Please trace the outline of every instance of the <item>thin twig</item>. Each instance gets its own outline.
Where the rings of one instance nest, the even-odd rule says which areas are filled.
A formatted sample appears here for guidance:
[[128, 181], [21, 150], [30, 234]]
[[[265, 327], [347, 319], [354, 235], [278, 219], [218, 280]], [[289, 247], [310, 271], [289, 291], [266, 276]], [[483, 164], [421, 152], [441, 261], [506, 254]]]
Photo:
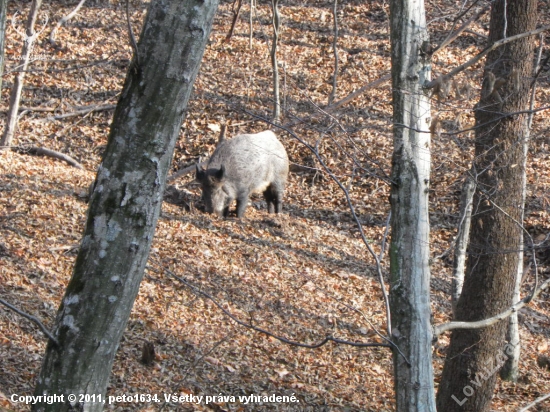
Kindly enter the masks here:
[[[482, 124], [477, 125], [464, 129], [456, 131], [450, 132], [440, 132], [441, 135], [456, 135], [475, 130], [479, 128], [485, 127], [491, 124], [491, 123], [495, 123], [501, 120], [509, 117], [513, 117], [522, 114], [529, 114], [549, 110], [550, 106], [544, 106], [536, 109], [530, 110], [530, 109], [507, 113], [503, 113], [500, 117], [490, 120]], [[399, 123], [394, 123], [394, 127], [401, 127], [406, 128], [419, 133], [430, 133], [430, 130], [423, 130]]]
[[67, 15], [61, 19], [60, 19], [56, 25], [52, 30], [50, 36], [50, 44], [55, 47], [56, 45], [56, 33], [58, 29], [76, 15], [85, 2], [87, 0], [81, 0], [75, 8]]
[[45, 120], [57, 120], [84, 115], [86, 115], [92, 112], [105, 111], [111, 110], [116, 108], [116, 104], [108, 104], [104, 105], [97, 105], [89, 106], [80, 110], [74, 112], [66, 113], [49, 117]]
[[535, 73], [531, 89], [530, 104], [529, 108], [531, 112], [528, 117], [528, 129], [530, 130], [532, 127], [532, 123], [534, 115], [533, 109], [535, 104], [536, 84], [538, 78], [541, 72], [540, 70], [541, 64], [542, 51], [544, 46], [544, 35], [539, 33], [539, 42], [540, 42], [535, 65]]
[[447, 46], [451, 43], [466, 30], [471, 23], [478, 20], [479, 18], [489, 10], [489, 6], [486, 6], [480, 11], [468, 20], [454, 32], [450, 32], [441, 44], [435, 48], [432, 54], [436, 53], [440, 50]]
[[233, 3], [233, 18], [230, 30], [226, 36], [224, 40], [225, 43], [228, 43], [230, 41], [234, 31], [238, 17], [239, 16], [242, 5], [242, 0], [235, 0], [238, 1], [236, 11], [235, 8], [235, 3]]
[[520, 39], [526, 37], [532, 36], [541, 33], [550, 29], [550, 25], [544, 27], [499, 40], [487, 47], [471, 59], [461, 65], [456, 67], [448, 73], [437, 78], [425, 84], [423, 88], [430, 89], [446, 80], [448, 80], [457, 74], [476, 63], [492, 51], [506, 44]]
[[20, 310], [2, 299], [0, 299], [0, 303], [7, 307], [18, 314], [28, 319], [36, 324], [40, 328], [44, 335], [50, 339], [57, 347], [59, 347], [59, 343], [57, 340], [42, 323], [42, 322], [35, 317], [27, 313]]
[[532, 407], [541, 402], [549, 398], [550, 398], [550, 393], [535, 399], [535, 401], [534, 401], [518, 411], [519, 412], [525, 412]]
[[135, 58], [135, 64], [134, 68], [139, 68], [140, 66], [140, 61], [137, 43], [134, 34], [131, 23], [129, 7], [129, 0], [126, 0], [126, 13], [128, 30], [129, 36], [130, 44], [134, 52]]
[[[282, 342], [290, 345], [312, 349], [318, 348], [323, 346], [329, 342], [333, 342], [339, 344], [343, 344], [358, 347], [385, 347], [392, 348], [395, 346], [388, 343], [367, 343], [347, 341], [329, 336], [327, 336], [317, 343], [309, 344], [293, 341], [284, 337], [280, 336], [266, 330], [242, 321], [226, 309], [213, 297], [209, 294], [203, 291], [196, 286], [172, 272], [167, 269], [163, 268], [164, 271], [175, 279], [188, 286], [196, 294], [198, 294], [208, 299], [233, 321], [242, 326], [247, 328], [264, 334]], [[147, 269], [160, 273], [153, 268], [148, 265]]]
[[521, 300], [506, 310], [492, 317], [478, 321], [471, 322], [457, 321], [450, 322], [439, 325], [433, 326], [433, 336], [436, 337], [449, 330], [462, 329], [479, 329], [487, 327], [509, 317], [512, 313], [516, 312], [523, 307], [529, 304], [529, 302], [535, 298], [550, 285], [550, 279], [548, 279], [543, 283], [530, 295]]

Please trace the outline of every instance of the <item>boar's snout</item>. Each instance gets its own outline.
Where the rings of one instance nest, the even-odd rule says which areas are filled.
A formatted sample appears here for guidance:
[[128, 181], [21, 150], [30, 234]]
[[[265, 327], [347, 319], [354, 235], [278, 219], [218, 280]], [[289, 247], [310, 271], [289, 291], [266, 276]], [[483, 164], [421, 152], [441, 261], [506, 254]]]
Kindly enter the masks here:
[[213, 213], [219, 216], [225, 216], [229, 201], [227, 194], [223, 191], [223, 184], [225, 177], [225, 166], [223, 165], [218, 169], [211, 169], [205, 170], [196, 165], [196, 180], [199, 181], [202, 187], [202, 199], [207, 213]]

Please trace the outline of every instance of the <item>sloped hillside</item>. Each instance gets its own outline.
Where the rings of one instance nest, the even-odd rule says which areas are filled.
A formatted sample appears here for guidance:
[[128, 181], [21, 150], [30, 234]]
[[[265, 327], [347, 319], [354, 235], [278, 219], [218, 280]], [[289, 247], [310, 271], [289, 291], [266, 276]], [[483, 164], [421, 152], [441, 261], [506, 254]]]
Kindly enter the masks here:
[[[320, 168], [319, 161], [298, 139], [281, 130], [276, 130], [293, 164], [282, 215], [268, 215], [262, 198], [253, 199], [244, 219], [220, 219], [201, 212], [200, 194], [191, 174], [180, 177], [168, 190], [143, 283], [115, 361], [107, 396], [121, 397], [105, 409], [123, 411], [393, 411], [392, 358], [387, 347], [368, 348], [330, 342], [314, 349], [289, 344], [276, 338], [312, 346], [329, 337], [356, 343], [384, 343], [385, 308], [372, 257], [364, 245], [341, 188]], [[86, 217], [86, 197], [107, 140], [112, 111], [104, 108], [116, 103], [130, 59], [124, 0], [90, 0], [58, 33], [55, 47], [47, 40], [53, 23], [71, 11], [76, 2], [45, 2], [43, 13], [50, 21], [38, 41], [25, 85], [15, 151], [0, 152], [0, 297], [51, 326], [71, 272]], [[387, 276], [388, 179], [392, 147], [390, 82], [368, 89], [337, 109], [326, 110], [334, 66], [331, 1], [283, 1], [279, 54], [284, 125], [314, 148], [346, 189], [374, 253], [384, 253], [383, 270]], [[249, 2], [244, 3], [232, 37], [227, 41], [233, 15], [232, 2], [223, 1], [174, 155], [173, 173], [212, 153], [222, 124], [228, 124], [228, 137], [273, 127], [260, 119], [270, 117], [272, 106], [272, 74], [269, 57], [271, 35], [270, 8], [261, 1], [253, 15], [251, 37]], [[436, 324], [450, 319], [451, 248], [458, 220], [458, 200], [464, 171], [468, 169], [472, 154], [473, 132], [433, 135], [432, 221], [432, 310]], [[335, 102], [390, 72], [388, 3], [345, 1], [339, 4], [338, 77]], [[495, 411], [515, 411], [550, 390], [549, 342], [550, 313], [547, 292], [520, 313], [523, 348], [519, 383], [498, 382], [493, 405]], [[29, 407], [11, 396], [32, 394], [46, 340], [35, 325], [0, 305], [0, 410], [27, 411]], [[541, 279], [550, 272], [548, 197], [550, 163], [549, 116], [543, 111], [535, 116], [529, 162], [526, 227], [537, 247], [526, 252], [526, 264], [536, 252]], [[443, 132], [466, 129], [473, 124], [472, 109], [481, 84], [480, 64], [457, 78], [457, 85], [447, 99], [434, 99], [434, 110], [440, 117]], [[474, 56], [484, 46], [488, 20], [487, 14], [434, 58], [434, 74], [440, 74]], [[22, 26], [29, 2], [10, 2], [4, 85], [2, 91], [0, 124], [4, 126], [10, 89], [22, 44]], [[435, 45], [441, 42], [452, 28], [458, 5], [449, 0], [429, 3], [429, 19]], [[71, 155], [84, 166], [83, 171], [51, 158], [33, 156], [27, 151], [32, 147], [44, 147]], [[136, 0], [129, 1], [134, 32], [138, 34], [147, 3]], [[547, 106], [550, 91], [547, 72], [542, 72], [537, 90], [537, 107]], [[443, 364], [448, 335], [434, 345], [436, 377]], [[525, 271], [524, 294], [533, 283], [532, 271]], [[547, 10], [541, 5], [541, 24], [548, 24]], [[152, 396], [135, 400], [135, 394]], [[547, 401], [539, 410], [549, 409]]]

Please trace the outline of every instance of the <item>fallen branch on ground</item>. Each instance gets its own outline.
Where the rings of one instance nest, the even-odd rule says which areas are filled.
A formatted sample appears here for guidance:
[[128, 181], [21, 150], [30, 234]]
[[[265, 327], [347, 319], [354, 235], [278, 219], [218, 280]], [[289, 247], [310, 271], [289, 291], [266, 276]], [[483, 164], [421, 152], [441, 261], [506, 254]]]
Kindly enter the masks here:
[[82, 115], [86, 115], [92, 112], [105, 111], [115, 109], [117, 105], [111, 104], [107, 104], [105, 105], [97, 105], [89, 106], [77, 111], [53, 116], [47, 118], [47, 120], [59, 120], [71, 117], [81, 116]]
[[86, 169], [79, 162], [70, 156], [53, 150], [40, 147], [34, 147], [13, 146], [11, 149], [19, 153], [33, 155], [50, 157], [56, 159], [61, 160], [76, 168], [83, 170]]

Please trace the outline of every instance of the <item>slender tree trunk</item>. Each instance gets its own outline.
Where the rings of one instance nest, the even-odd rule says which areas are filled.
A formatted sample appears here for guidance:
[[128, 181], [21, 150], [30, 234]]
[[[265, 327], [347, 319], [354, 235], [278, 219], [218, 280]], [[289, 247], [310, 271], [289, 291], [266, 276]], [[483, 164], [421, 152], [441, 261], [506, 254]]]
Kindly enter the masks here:
[[25, 72], [27, 70], [30, 57], [32, 53], [33, 45], [36, 39], [36, 35], [34, 28], [38, 15], [42, 0], [33, 0], [31, 6], [28, 19], [26, 25], [26, 36], [22, 51], [20, 63], [18, 66], [19, 71], [15, 77], [13, 86], [11, 91], [9, 108], [7, 116], [7, 120], [3, 135], [0, 141], [0, 150], [8, 148], [12, 145], [13, 138], [17, 127], [17, 123], [21, 94], [24, 82]]
[[271, 57], [273, 72], [273, 90], [274, 102], [273, 121], [279, 121], [281, 113], [280, 97], [280, 93], [279, 89], [280, 87], [278, 67], [277, 52], [278, 43], [280, 26], [280, 17], [278, 8], [279, 0], [272, 0], [273, 18], [273, 39], [271, 53]]
[[[115, 354], [125, 327], [143, 275], [161, 206], [166, 177], [187, 104], [209, 35], [218, 0], [153, 0], [150, 5], [138, 47], [140, 65], [131, 64], [114, 117], [104, 158], [98, 172], [90, 203], [85, 231], [72, 276], [62, 301], [52, 333], [59, 342], [59, 348], [49, 341], [35, 391], [35, 395], [50, 394], [65, 395], [65, 404], [38, 403], [33, 406], [34, 411], [66, 411], [70, 410], [101, 411], [104, 405], [96, 400], [99, 395], [104, 397]], [[73, 402], [67, 397], [71, 392], [78, 397]], [[81, 402], [80, 394], [87, 394], [91, 397]]]
[[[508, 358], [500, 372], [501, 379], [516, 382], [519, 377], [519, 364], [521, 348], [519, 329], [518, 313], [514, 312], [510, 317], [506, 337], [506, 339], [513, 348]], [[522, 217], [524, 213], [526, 194], [526, 180], [527, 156], [529, 144], [530, 134], [534, 112], [529, 113], [526, 137], [523, 142], [524, 158], [524, 169], [522, 187]], [[518, 258], [519, 262], [517, 276], [515, 282], [513, 300], [515, 302], [519, 301], [521, 285], [524, 273], [523, 261], [524, 257], [524, 239], [522, 239]], [[540, 43], [535, 66], [533, 70], [533, 75], [536, 76], [539, 71], [544, 43], [544, 35], [540, 33], [539, 37]], [[536, 82], [531, 89], [530, 102], [530, 110], [533, 110], [535, 104], [536, 88]]]
[[1, 93], [3, 74], [4, 70], [5, 42], [7, 10], [8, 0], [0, 0], [0, 97]]
[[328, 101], [328, 106], [330, 106], [334, 101], [336, 95], [337, 89], [338, 72], [339, 68], [339, 62], [338, 49], [337, 45], [339, 33], [337, 13], [338, 9], [338, 0], [334, 0], [332, 11], [333, 17], [333, 43], [334, 67], [332, 81], [332, 90], [329, 96]]
[[397, 351], [393, 353], [397, 411], [435, 411], [435, 405], [432, 360], [432, 333], [429, 301], [430, 289], [428, 195], [430, 172], [430, 101], [422, 85], [431, 78], [430, 63], [422, 47], [428, 40], [423, 0], [391, 0], [390, 7], [394, 135], [394, 150], [392, 164], [391, 206], [392, 210], [390, 260], [391, 286], [390, 299], [392, 319], [392, 338], [404, 356]]
[[[527, 114], [505, 115], [528, 109], [533, 60], [534, 42], [532, 37], [525, 37], [492, 52], [487, 57], [484, 81], [480, 101], [476, 108], [476, 142], [474, 168], [478, 177], [475, 195], [467, 267], [463, 290], [457, 305], [457, 321], [477, 321], [496, 315], [511, 305], [518, 265], [518, 254], [522, 240], [523, 181], [525, 162], [524, 142], [527, 131]], [[506, 321], [483, 329], [453, 331], [437, 398], [438, 410], [449, 412], [456, 411], [488, 411], [499, 369], [512, 350], [511, 345], [505, 345]], [[536, 0], [497, 0], [492, 5], [489, 43], [534, 29], [536, 24]]]
[[451, 298], [453, 317], [456, 317], [456, 306], [463, 287], [467, 249], [469, 237], [473, 202], [473, 197], [475, 189], [475, 182], [474, 177], [467, 175], [463, 186], [461, 198], [461, 219], [459, 226], [454, 253], [453, 272], [451, 288]]
[[255, 0], [250, 0], [250, 5], [249, 24], [249, 30], [250, 28], [249, 37], [249, 46], [251, 50], [253, 46], [253, 15], [256, 11]]

